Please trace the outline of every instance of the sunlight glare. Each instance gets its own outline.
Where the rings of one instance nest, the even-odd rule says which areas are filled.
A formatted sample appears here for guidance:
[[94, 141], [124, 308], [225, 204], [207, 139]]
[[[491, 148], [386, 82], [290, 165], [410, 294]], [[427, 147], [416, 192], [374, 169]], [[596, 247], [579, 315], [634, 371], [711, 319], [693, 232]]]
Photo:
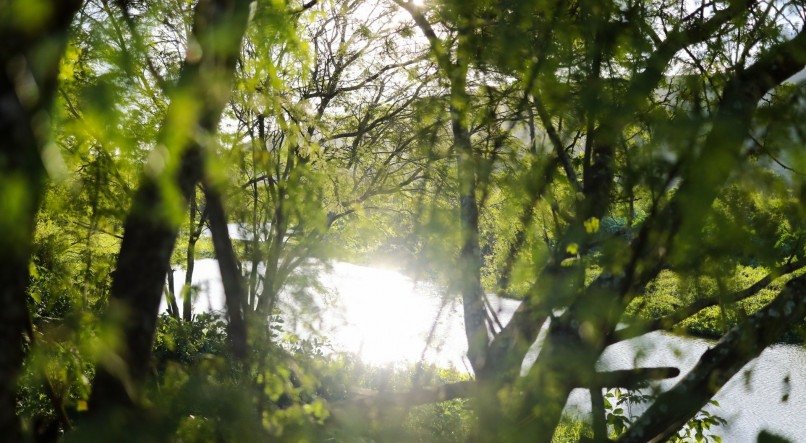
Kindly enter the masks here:
[[[344, 350], [358, 354], [363, 361], [379, 366], [398, 362], [416, 363], [424, 354], [427, 360], [443, 360], [439, 363], [461, 368], [461, 357], [466, 349], [462, 334], [462, 325], [445, 320], [458, 314], [456, 305], [450, 303], [441, 310], [442, 301], [431, 285], [415, 282], [398, 272], [343, 263], [336, 263], [330, 284], [340, 292], [340, 324], [332, 330], [334, 341], [340, 343]], [[440, 355], [439, 348], [449, 349], [448, 355]], [[433, 326], [434, 332], [429, 342]]]
[[[354, 354], [366, 363], [377, 366], [407, 366], [422, 361], [442, 367], [450, 367], [467, 373], [465, 357], [467, 349], [462, 312], [461, 301], [454, 297], [446, 299], [443, 291], [433, 284], [416, 281], [405, 275], [395, 271], [334, 261], [331, 270], [321, 272], [320, 279], [325, 292], [317, 294], [313, 300], [297, 300], [291, 293], [281, 295], [280, 308], [288, 317], [283, 330], [304, 338], [317, 337], [326, 339], [329, 344], [324, 350]], [[194, 312], [210, 312], [225, 313], [225, 297], [218, 264], [215, 259], [202, 259], [196, 261], [192, 284], [198, 288], [193, 302]], [[506, 323], [520, 303], [514, 300], [501, 301], [493, 297], [491, 301], [501, 321]], [[185, 278], [185, 270], [177, 269], [172, 275], [179, 286]], [[159, 311], [166, 312], [167, 304], [163, 297]], [[262, 274], [266, 270], [260, 265], [257, 271]], [[237, 239], [242, 234], [232, 231]]]

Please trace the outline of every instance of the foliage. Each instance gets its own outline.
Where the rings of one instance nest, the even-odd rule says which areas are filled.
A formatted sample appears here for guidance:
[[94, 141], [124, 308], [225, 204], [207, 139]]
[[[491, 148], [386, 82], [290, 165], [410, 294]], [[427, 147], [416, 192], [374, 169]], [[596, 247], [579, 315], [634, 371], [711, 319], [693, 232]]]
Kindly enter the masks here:
[[[732, 274], [719, 274], [715, 277], [707, 277], [696, 280], [688, 279], [669, 271], [662, 272], [657, 279], [647, 286], [645, 294], [634, 299], [624, 315], [628, 318], [642, 321], [662, 318], [673, 313], [687, 302], [712, 298], [748, 287], [767, 276], [769, 268], [739, 265], [732, 270]], [[761, 309], [770, 302], [788, 279], [782, 278], [762, 289], [755, 295], [738, 301], [705, 308], [676, 325], [673, 330], [679, 333], [714, 339], [721, 337], [726, 330], [735, 326], [744, 319]], [[806, 342], [806, 322], [802, 321], [794, 324], [779, 340], [787, 343], [798, 344]]]
[[[632, 408], [650, 403], [655, 399], [655, 395], [643, 393], [639, 390], [627, 390], [615, 388], [607, 391], [605, 395], [606, 419], [608, 426], [612, 428], [612, 433], [617, 439], [638, 417], [632, 414]], [[713, 433], [712, 427], [727, 425], [726, 420], [702, 408], [694, 417], [691, 417], [682, 428], [668, 440], [674, 443], [682, 443], [691, 441], [721, 443], [723, 439], [718, 435]], [[715, 400], [711, 400], [709, 404], [719, 408], [719, 403]]]
[[573, 418], [564, 417], [560, 422], [554, 435], [552, 441], [554, 443], [562, 443], [579, 442], [586, 438], [592, 438], [592, 433], [589, 424], [584, 421], [572, 419]]
[[162, 373], [170, 362], [182, 366], [194, 367], [203, 359], [212, 357], [228, 359], [228, 347], [225, 320], [213, 314], [200, 313], [190, 322], [181, 321], [166, 314], [161, 315], [154, 343], [154, 353], [155, 367]]
[[[702, 408], [731, 376], [775, 341], [806, 342], [805, 285], [806, 113], [804, 3], [792, 0], [685, 2], [618, 1], [354, 0], [204, 0], [200, 1], [12, 0], [0, 10], [0, 228], [0, 433], [9, 439], [188, 441], [320, 440], [503, 441], [579, 441], [592, 434], [586, 425], [561, 415], [570, 391], [597, 379], [596, 361], [608, 345], [651, 329], [723, 338], [686, 379], [634, 416], [629, 406], [651, 400], [638, 392], [609, 391], [607, 420], [613, 432], [629, 441], [658, 439], [719, 441], [710, 432], [725, 421]], [[283, 334], [285, 321], [309, 321], [326, 308], [322, 275], [332, 261], [390, 262], [441, 287], [461, 304], [473, 379], [435, 367], [374, 368], [328, 349], [327, 342]], [[350, 427], [338, 417], [366, 388], [399, 400], [420, 387], [469, 385], [475, 389], [410, 407], [394, 404]], [[199, 258], [217, 258], [228, 302], [226, 317], [193, 311], [192, 269]], [[522, 302], [508, 326], [500, 323], [487, 305], [487, 293]], [[689, 421], [675, 437], [664, 409], [672, 407]], [[170, 269], [186, 268], [186, 284], [165, 279]], [[521, 368], [539, 338], [542, 342], [533, 367]], [[157, 314], [161, 298], [169, 300], [169, 314]]]

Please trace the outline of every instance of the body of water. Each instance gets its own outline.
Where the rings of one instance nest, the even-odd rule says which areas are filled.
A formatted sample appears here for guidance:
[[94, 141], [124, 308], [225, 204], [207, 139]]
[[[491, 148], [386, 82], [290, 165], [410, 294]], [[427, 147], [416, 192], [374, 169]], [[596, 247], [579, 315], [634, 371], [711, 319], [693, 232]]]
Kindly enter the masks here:
[[[398, 272], [337, 262], [320, 276], [326, 291], [302, 302], [287, 295], [282, 298], [281, 309], [289, 314], [288, 330], [304, 336], [317, 333], [328, 338], [333, 351], [354, 353], [367, 363], [378, 365], [406, 365], [424, 361], [468, 372], [465, 354], [467, 349], [460, 301], [443, 293], [438, 287], [424, 282], [416, 282]], [[765, 429], [796, 442], [806, 442], [806, 348], [790, 345], [775, 345], [766, 350], [725, 385], [715, 398], [721, 406], [707, 406], [710, 412], [727, 420], [729, 425], [715, 431], [727, 442], [753, 442], [761, 430]], [[655, 332], [608, 347], [599, 362], [600, 369], [607, 370], [659, 366], [677, 366], [685, 375], [714, 341]], [[193, 281], [200, 289], [194, 308], [209, 311], [222, 311], [224, 306], [220, 275], [215, 260], [199, 260], [196, 264]], [[587, 416], [590, 410], [588, 391], [578, 389], [572, 393], [567, 406], [568, 412]], [[504, 325], [511, 317], [519, 302], [492, 298], [491, 302]], [[668, 379], [657, 384], [662, 390], [669, 389], [678, 379]], [[535, 358], [538, 351], [536, 347], [527, 357], [526, 366]], [[645, 407], [636, 405], [629, 413], [637, 416]], [[179, 289], [184, 273], [180, 271], [174, 274]]]

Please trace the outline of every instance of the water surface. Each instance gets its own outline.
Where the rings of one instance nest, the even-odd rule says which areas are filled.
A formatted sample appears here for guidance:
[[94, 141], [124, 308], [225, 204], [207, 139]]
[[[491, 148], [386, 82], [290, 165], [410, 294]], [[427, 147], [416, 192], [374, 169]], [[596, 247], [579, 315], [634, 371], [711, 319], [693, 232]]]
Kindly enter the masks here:
[[[282, 297], [281, 307], [293, 320], [286, 324], [288, 330], [304, 336], [316, 333], [328, 338], [333, 351], [354, 353], [366, 362], [377, 365], [408, 365], [424, 360], [441, 366], [469, 372], [465, 357], [467, 349], [460, 303], [456, 298], [446, 295], [436, 286], [423, 282], [416, 282], [398, 272], [338, 262], [320, 276], [326, 291], [302, 302], [287, 294]], [[707, 410], [729, 421], [727, 427], [716, 431], [727, 442], [754, 442], [760, 430], [766, 429], [797, 442], [806, 442], [806, 349], [791, 345], [776, 345], [767, 349], [726, 384], [715, 397], [720, 407], [709, 406]], [[655, 332], [608, 347], [598, 365], [603, 370], [658, 366], [677, 366], [684, 375], [714, 341], [681, 337]], [[217, 265], [214, 260], [198, 260], [192, 282], [200, 288], [195, 308], [210, 311], [223, 311], [223, 291]], [[573, 391], [566, 410], [586, 417], [590, 409], [588, 392], [580, 389]], [[511, 317], [519, 302], [492, 297], [491, 302], [501, 322], [505, 324]], [[658, 386], [663, 390], [672, 386], [681, 377], [660, 382]], [[527, 357], [525, 368], [533, 361], [538, 351], [537, 345]], [[184, 280], [184, 272], [175, 272], [177, 284]], [[644, 407], [636, 406], [627, 413], [640, 414]]]

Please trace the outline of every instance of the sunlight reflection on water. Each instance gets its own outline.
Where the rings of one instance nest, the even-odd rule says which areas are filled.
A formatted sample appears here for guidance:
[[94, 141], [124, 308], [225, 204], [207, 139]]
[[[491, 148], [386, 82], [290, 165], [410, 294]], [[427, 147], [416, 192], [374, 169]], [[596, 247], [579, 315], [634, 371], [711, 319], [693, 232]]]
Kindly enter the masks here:
[[[312, 301], [318, 305], [316, 310], [285, 295], [281, 303], [283, 311], [302, 315], [292, 315], [296, 320], [285, 324], [289, 331], [308, 337], [314, 330], [319, 336], [328, 338], [333, 351], [353, 353], [369, 364], [405, 366], [424, 361], [468, 372], [464, 359], [466, 348], [460, 302], [446, 295], [435, 286], [425, 282], [417, 282], [397, 272], [338, 262], [320, 277], [329, 292]], [[720, 402], [720, 407], [707, 407], [711, 412], [728, 420], [729, 426], [716, 432], [727, 441], [753, 441], [760, 430], [768, 429], [796, 442], [806, 441], [806, 350], [798, 346], [774, 345], [727, 383], [715, 398]], [[678, 366], [684, 375], [713, 341], [680, 337], [656, 332], [611, 346], [600, 359], [600, 369], [622, 369], [640, 366]], [[193, 284], [199, 286], [200, 292], [194, 304], [196, 310], [223, 311], [223, 291], [216, 261], [208, 259], [196, 261]], [[588, 391], [577, 389], [568, 400], [568, 412], [586, 415], [590, 409]], [[492, 298], [491, 302], [504, 325], [511, 317], [519, 302]], [[533, 362], [539, 348], [535, 346], [527, 357], [526, 368]], [[669, 389], [678, 379], [670, 379], [659, 384], [661, 389]], [[174, 276], [178, 288], [184, 278], [184, 271], [179, 270]], [[636, 407], [631, 412], [636, 415], [643, 409]], [[787, 386], [783, 380], [787, 375], [791, 381]], [[781, 399], [787, 391], [789, 395], [786, 402]]]

